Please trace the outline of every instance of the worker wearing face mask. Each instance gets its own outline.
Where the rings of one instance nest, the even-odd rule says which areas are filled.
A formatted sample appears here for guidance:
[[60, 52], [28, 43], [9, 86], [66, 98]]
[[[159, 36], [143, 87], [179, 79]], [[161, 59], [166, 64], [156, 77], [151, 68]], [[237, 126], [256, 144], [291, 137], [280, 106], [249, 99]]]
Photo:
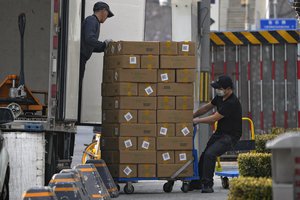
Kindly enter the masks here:
[[[242, 112], [241, 105], [238, 99], [233, 92], [233, 84], [232, 79], [228, 76], [223, 75], [219, 77], [217, 81], [212, 83], [211, 86], [215, 89], [217, 96], [210, 102], [203, 106], [197, 111], [194, 114], [194, 118], [193, 120], [194, 124], [202, 123], [213, 124], [218, 121], [217, 131], [216, 129], [214, 133], [209, 140], [205, 149], [202, 153], [199, 162], [199, 172], [200, 180], [191, 181], [189, 189], [192, 191], [197, 189], [202, 190], [202, 193], [210, 193], [214, 192], [213, 187], [213, 179], [216, 161], [216, 158], [221, 155], [228, 151], [232, 150], [240, 138], [242, 133]], [[216, 106], [216, 112], [206, 117], [198, 117], [203, 115], [213, 109]]]

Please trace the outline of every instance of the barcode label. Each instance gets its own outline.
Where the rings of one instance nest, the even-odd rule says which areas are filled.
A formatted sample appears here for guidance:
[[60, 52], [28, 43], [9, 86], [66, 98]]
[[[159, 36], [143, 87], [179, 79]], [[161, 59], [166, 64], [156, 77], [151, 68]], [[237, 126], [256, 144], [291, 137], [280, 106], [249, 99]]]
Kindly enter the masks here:
[[133, 117], [129, 111], [128, 113], [124, 115], [124, 117], [128, 123]]
[[187, 44], [183, 44], [182, 47], [182, 51], [185, 52], [189, 52], [189, 45]]
[[154, 92], [151, 86], [150, 86], [146, 88], [145, 91], [147, 94], [148, 95], [150, 95]]
[[167, 151], [167, 153], [163, 153], [162, 156], [164, 161], [170, 160], [170, 155]]
[[164, 127], [161, 127], [160, 130], [160, 134], [163, 135], [167, 135], [168, 129]]
[[179, 155], [179, 160], [182, 161], [186, 161], [187, 159], [186, 153], [182, 153], [180, 154]]
[[182, 129], [181, 131], [185, 137], [186, 136], [190, 133], [190, 132], [188, 128], [186, 127]]
[[143, 141], [142, 146], [142, 148], [147, 149], [149, 149], [150, 143], [146, 141]]
[[132, 171], [130, 167], [128, 165], [123, 171], [127, 176], [132, 173]]
[[131, 139], [124, 141], [125, 147], [128, 148], [132, 147], [133, 146], [132, 143]]
[[161, 81], [168, 81], [169, 79], [168, 78], [168, 74], [166, 73], [162, 74], [161, 75]]
[[130, 57], [130, 64], [137, 64], [137, 58], [135, 57]]

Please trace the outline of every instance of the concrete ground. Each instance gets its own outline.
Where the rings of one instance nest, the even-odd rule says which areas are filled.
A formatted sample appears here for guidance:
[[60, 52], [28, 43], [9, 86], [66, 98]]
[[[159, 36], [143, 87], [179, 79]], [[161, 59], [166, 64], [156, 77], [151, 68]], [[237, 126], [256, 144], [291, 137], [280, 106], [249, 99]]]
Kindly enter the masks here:
[[[202, 194], [200, 190], [184, 193], [180, 190], [182, 183], [181, 181], [176, 181], [174, 185], [172, 193], [165, 193], [163, 190], [163, 184], [167, 181], [142, 181], [137, 183], [133, 183], [135, 191], [133, 194], [128, 195], [123, 192], [124, 184], [120, 184], [121, 188], [120, 195], [117, 199], [122, 200], [130, 200], [134, 199], [145, 200], [152, 200], [157, 199], [161, 200], [174, 199], [199, 200], [203, 199], [210, 200], [222, 200], [227, 199], [228, 193], [229, 191], [222, 188], [221, 181], [220, 177], [214, 177], [215, 184], [214, 189], [215, 192], [211, 194]], [[90, 143], [93, 135], [92, 128], [88, 127], [79, 127], [77, 133], [75, 141], [75, 147], [73, 160], [72, 165], [73, 166], [81, 163], [81, 159], [82, 153], [85, 147], [84, 144]], [[228, 168], [232, 168], [231, 164]]]

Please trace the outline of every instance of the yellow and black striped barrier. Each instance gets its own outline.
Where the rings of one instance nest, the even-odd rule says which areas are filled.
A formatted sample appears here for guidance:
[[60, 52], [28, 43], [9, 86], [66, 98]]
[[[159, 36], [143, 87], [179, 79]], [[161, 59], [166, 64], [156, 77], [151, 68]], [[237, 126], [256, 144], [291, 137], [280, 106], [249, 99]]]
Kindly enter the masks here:
[[200, 89], [199, 93], [200, 97], [199, 98], [200, 102], [208, 102], [210, 100], [209, 91], [210, 82], [209, 77], [209, 72], [201, 72], [200, 75]]
[[287, 43], [292, 44], [297, 44], [299, 41], [299, 31], [289, 30], [276, 30], [274, 31], [254, 31], [246, 32], [248, 31], [236, 32], [211, 32], [210, 35], [210, 40], [213, 45], [218, 46], [223, 46], [227, 45], [231, 46], [248, 45], [252, 45], [273, 44], [283, 44]]

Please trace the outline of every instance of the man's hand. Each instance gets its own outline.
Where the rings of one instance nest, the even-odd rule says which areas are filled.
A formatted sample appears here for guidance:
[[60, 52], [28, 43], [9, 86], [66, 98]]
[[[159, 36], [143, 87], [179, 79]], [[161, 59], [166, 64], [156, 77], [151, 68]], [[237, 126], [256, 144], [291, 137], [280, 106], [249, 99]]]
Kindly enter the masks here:
[[112, 39], [107, 39], [104, 41], [106, 45], [107, 48], [109, 44], [109, 43], [113, 41]]

